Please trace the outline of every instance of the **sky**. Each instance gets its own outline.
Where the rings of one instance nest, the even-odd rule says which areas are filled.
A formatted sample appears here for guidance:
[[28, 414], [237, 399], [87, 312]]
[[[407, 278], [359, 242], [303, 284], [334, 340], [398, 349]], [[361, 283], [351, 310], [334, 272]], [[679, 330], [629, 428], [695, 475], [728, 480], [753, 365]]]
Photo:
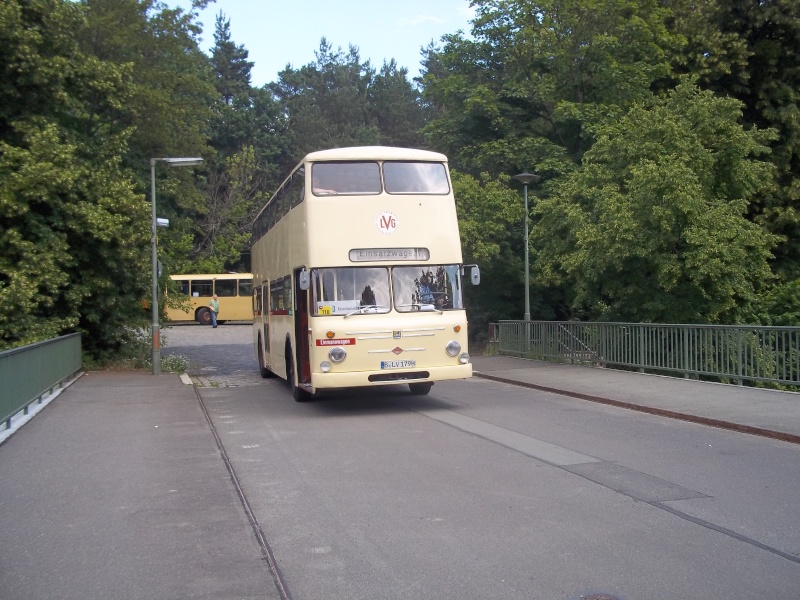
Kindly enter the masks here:
[[[350, 45], [357, 46], [362, 63], [368, 60], [377, 72], [386, 60], [395, 59], [399, 67], [407, 67], [411, 79], [419, 74], [421, 58], [420, 49], [428, 46], [431, 40], [439, 44], [441, 36], [461, 30], [468, 35], [470, 31], [470, 21], [475, 15], [467, 0], [217, 0], [199, 14], [204, 30], [200, 47], [207, 54], [214, 43], [215, 20], [221, 10], [229, 21], [232, 42], [248, 49], [250, 61], [255, 63], [251, 72], [251, 83], [255, 88], [276, 81], [278, 73], [289, 64], [296, 69], [315, 61], [315, 51], [319, 49], [321, 37], [325, 37], [334, 50], [340, 48], [347, 53]], [[187, 9], [190, 5], [190, 0], [178, 0], [170, 4]]]

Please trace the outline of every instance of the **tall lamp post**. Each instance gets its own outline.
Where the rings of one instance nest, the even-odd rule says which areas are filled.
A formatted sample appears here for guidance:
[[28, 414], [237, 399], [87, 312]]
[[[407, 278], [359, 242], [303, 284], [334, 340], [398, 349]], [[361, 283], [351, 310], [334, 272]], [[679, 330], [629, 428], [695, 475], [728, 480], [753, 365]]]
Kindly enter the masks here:
[[167, 221], [156, 218], [155, 166], [158, 161], [164, 162], [170, 167], [193, 166], [201, 165], [203, 158], [150, 158], [151, 174], [151, 252], [152, 286], [151, 308], [152, 312], [152, 375], [160, 375], [161, 367], [158, 300], [158, 271], [157, 248], [157, 237], [156, 228], [162, 223], [158, 222], [162, 220], [166, 226]]
[[524, 246], [525, 280], [525, 304], [524, 321], [530, 321], [530, 305], [529, 282], [529, 248], [528, 215], [528, 184], [537, 182], [541, 179], [538, 174], [524, 172], [512, 177], [521, 182], [524, 187]]

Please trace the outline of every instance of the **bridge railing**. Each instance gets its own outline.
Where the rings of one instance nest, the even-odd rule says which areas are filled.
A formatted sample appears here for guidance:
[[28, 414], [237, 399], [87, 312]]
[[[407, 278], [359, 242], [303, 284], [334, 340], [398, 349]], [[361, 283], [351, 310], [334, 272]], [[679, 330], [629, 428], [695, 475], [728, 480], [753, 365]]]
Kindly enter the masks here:
[[715, 378], [724, 382], [736, 381], [740, 386], [746, 381], [771, 383], [796, 386], [800, 385], [800, 327], [786, 327], [580, 322], [526, 321], [500, 321], [497, 326], [498, 350], [501, 354], [573, 363], [598, 364], [671, 374], [681, 374], [685, 377], [699, 376]]
[[11, 427], [11, 418], [21, 411], [27, 412], [31, 404], [42, 401], [42, 397], [60, 383], [81, 369], [82, 365], [81, 342], [81, 334], [77, 333], [0, 352], [0, 419], [0, 424], [4, 423], [6, 428]]

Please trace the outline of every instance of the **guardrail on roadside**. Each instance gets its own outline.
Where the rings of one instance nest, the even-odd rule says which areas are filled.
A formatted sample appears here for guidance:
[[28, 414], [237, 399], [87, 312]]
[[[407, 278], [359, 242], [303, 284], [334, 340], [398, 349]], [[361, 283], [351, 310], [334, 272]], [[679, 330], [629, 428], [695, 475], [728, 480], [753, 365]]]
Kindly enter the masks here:
[[11, 418], [22, 410], [26, 415], [31, 404], [42, 401], [42, 397], [66, 379], [81, 369], [82, 365], [81, 342], [81, 333], [76, 333], [0, 352], [0, 423], [5, 423], [5, 428], [11, 428]]
[[699, 376], [715, 377], [722, 381], [734, 381], [741, 385], [744, 381], [765, 382], [785, 385], [800, 386], [800, 327], [781, 327], [713, 325], [532, 321], [500, 321], [497, 325], [498, 350], [501, 354], [566, 362], [605, 365], [668, 373], [681, 373], [684, 377]]

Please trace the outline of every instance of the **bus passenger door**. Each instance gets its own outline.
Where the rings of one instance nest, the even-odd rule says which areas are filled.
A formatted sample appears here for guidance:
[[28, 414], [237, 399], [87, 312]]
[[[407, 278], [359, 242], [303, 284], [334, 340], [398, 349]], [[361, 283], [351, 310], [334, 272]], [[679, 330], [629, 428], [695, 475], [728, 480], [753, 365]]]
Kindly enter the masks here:
[[309, 292], [300, 289], [298, 281], [299, 279], [299, 268], [294, 273], [295, 293], [295, 338], [297, 347], [295, 362], [298, 366], [298, 383], [311, 383], [311, 374], [309, 350], [309, 317], [308, 304]]
[[270, 353], [270, 339], [269, 324], [271, 309], [270, 286], [268, 281], [262, 285], [262, 295], [261, 293], [262, 306], [260, 307], [263, 326], [263, 342], [265, 349], [265, 355], [267, 356], [267, 360], [271, 366], [272, 359]]

